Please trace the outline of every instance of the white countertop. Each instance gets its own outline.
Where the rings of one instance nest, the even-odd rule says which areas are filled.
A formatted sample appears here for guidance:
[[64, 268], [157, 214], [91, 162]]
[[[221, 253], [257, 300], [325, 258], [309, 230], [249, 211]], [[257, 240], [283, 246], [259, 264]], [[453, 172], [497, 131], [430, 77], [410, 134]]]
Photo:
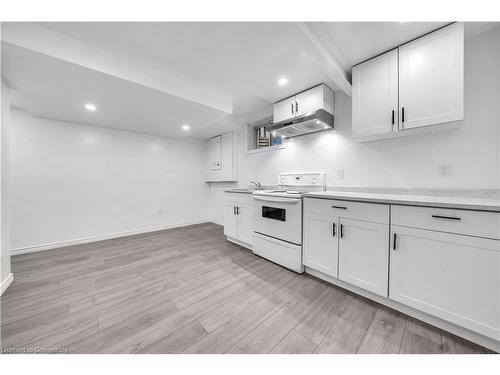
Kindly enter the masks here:
[[359, 192], [335, 191], [325, 191], [323, 192], [313, 192], [304, 194], [304, 197], [324, 198], [367, 202], [410, 205], [463, 209], [478, 210], [500, 212], [500, 200], [474, 197], [462, 197], [415, 195]]

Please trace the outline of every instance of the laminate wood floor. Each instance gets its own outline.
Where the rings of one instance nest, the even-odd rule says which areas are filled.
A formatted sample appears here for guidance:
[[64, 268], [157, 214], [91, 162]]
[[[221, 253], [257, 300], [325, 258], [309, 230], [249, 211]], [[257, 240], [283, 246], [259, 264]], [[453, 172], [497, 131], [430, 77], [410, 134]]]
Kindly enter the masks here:
[[486, 353], [486, 349], [305, 274], [299, 275], [254, 255], [245, 249], [226, 241], [221, 226], [209, 223], [40, 252], [13, 256], [12, 263], [15, 281], [1, 298], [1, 344], [3, 352], [112, 353]]

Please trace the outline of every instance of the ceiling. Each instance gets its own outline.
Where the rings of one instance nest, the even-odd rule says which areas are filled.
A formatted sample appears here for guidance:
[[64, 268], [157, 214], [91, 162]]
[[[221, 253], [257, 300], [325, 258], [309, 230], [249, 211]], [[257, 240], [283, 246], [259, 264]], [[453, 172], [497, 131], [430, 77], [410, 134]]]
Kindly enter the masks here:
[[[12, 89], [11, 101], [13, 106], [25, 109], [32, 114], [41, 117], [89, 125], [93, 125], [170, 137], [182, 137], [187, 134], [180, 128], [184, 124], [190, 125], [192, 134], [210, 123], [219, 121], [228, 115], [220, 111], [121, 79], [6, 43], [3, 47], [3, 74], [9, 78], [9, 85]], [[83, 108], [87, 102], [97, 105], [97, 111], [91, 112]]]
[[[350, 71], [352, 66], [398, 46], [418, 37], [442, 27], [451, 22], [318, 22], [316, 23], [308, 23], [311, 27], [322, 39], [323, 43], [327, 46], [332, 45], [337, 48], [341, 55], [337, 58], [345, 63], [344, 68]], [[495, 27], [500, 26], [500, 22], [467, 22], [465, 25], [465, 36], [468, 37]]]
[[318, 28], [323, 28], [325, 33], [333, 42], [344, 56], [349, 68], [354, 65], [395, 47], [405, 42], [439, 28], [450, 22], [323, 22], [312, 26]]
[[[351, 66], [411, 39], [440, 27], [447, 23], [347, 22], [306, 23], [313, 34], [312, 40], [299, 24], [282, 22], [266, 23], [202, 23], [86, 22], [64, 23], [13, 24], [10, 34], [3, 31], [2, 36], [19, 34], [2, 43], [2, 75], [13, 90], [13, 105], [24, 109], [35, 116], [176, 138], [185, 136], [207, 138], [238, 126], [246, 120], [271, 111], [273, 102], [325, 81], [335, 91], [344, 90], [335, 73], [335, 61], [345, 75], [341, 79], [349, 79]], [[44, 34], [30, 44], [22, 28], [36, 27], [34, 34]], [[85, 111], [84, 104], [90, 101], [97, 105], [98, 110], [94, 112]], [[288, 77], [288, 84], [282, 87], [276, 83], [280, 77]], [[181, 131], [181, 124], [190, 124], [190, 132]], [[477, 28], [493, 27], [499, 24], [478, 24]], [[107, 57], [111, 69], [106, 69], [102, 62]], [[162, 85], [154, 85], [166, 77], [171, 79]], [[63, 47], [74, 50], [66, 56]], [[148, 82], [140, 79], [147, 72]], [[227, 98], [228, 106], [219, 98]], [[113, 56], [122, 60], [112, 60]], [[62, 52], [54, 53], [57, 48]]]

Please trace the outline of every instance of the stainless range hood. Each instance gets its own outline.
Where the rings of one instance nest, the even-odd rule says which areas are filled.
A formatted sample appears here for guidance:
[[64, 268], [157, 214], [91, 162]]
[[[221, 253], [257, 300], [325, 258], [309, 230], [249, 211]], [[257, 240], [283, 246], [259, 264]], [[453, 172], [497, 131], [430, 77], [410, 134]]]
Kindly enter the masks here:
[[283, 138], [294, 137], [324, 130], [332, 129], [334, 125], [334, 116], [323, 109], [320, 109], [315, 112], [298, 117], [282, 121], [274, 124], [268, 128], [273, 134], [282, 136]]

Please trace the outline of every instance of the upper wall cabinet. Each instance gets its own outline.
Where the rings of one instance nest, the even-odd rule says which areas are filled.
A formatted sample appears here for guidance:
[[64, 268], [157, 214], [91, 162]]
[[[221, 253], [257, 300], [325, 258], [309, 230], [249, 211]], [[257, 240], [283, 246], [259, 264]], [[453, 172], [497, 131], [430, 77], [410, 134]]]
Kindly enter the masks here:
[[206, 182], [229, 181], [237, 181], [236, 170], [236, 159], [233, 133], [231, 132], [214, 137], [207, 141], [207, 156], [208, 162], [206, 176]]
[[463, 120], [464, 70], [464, 32], [463, 23], [454, 23], [401, 46], [391, 51], [353, 67], [352, 71], [353, 83], [353, 137], [361, 137], [379, 135], [393, 135], [406, 130], [455, 121]]
[[353, 67], [352, 73], [353, 83], [353, 136], [358, 137], [392, 132], [395, 126], [397, 129], [398, 113], [398, 50], [395, 49], [357, 66]]
[[273, 122], [276, 123], [296, 117], [312, 113], [319, 109], [323, 109], [333, 115], [334, 113], [334, 93], [330, 88], [323, 84], [317, 86], [274, 104], [273, 109]]
[[221, 161], [221, 151], [222, 153], [221, 144], [221, 140], [222, 136], [218, 136], [211, 138], [207, 143], [208, 146], [209, 170], [216, 170], [221, 169], [222, 162]]
[[399, 103], [401, 114], [399, 128], [406, 129], [454, 121], [463, 120], [464, 68], [464, 29], [462, 23], [456, 23], [404, 45], [399, 48]]

